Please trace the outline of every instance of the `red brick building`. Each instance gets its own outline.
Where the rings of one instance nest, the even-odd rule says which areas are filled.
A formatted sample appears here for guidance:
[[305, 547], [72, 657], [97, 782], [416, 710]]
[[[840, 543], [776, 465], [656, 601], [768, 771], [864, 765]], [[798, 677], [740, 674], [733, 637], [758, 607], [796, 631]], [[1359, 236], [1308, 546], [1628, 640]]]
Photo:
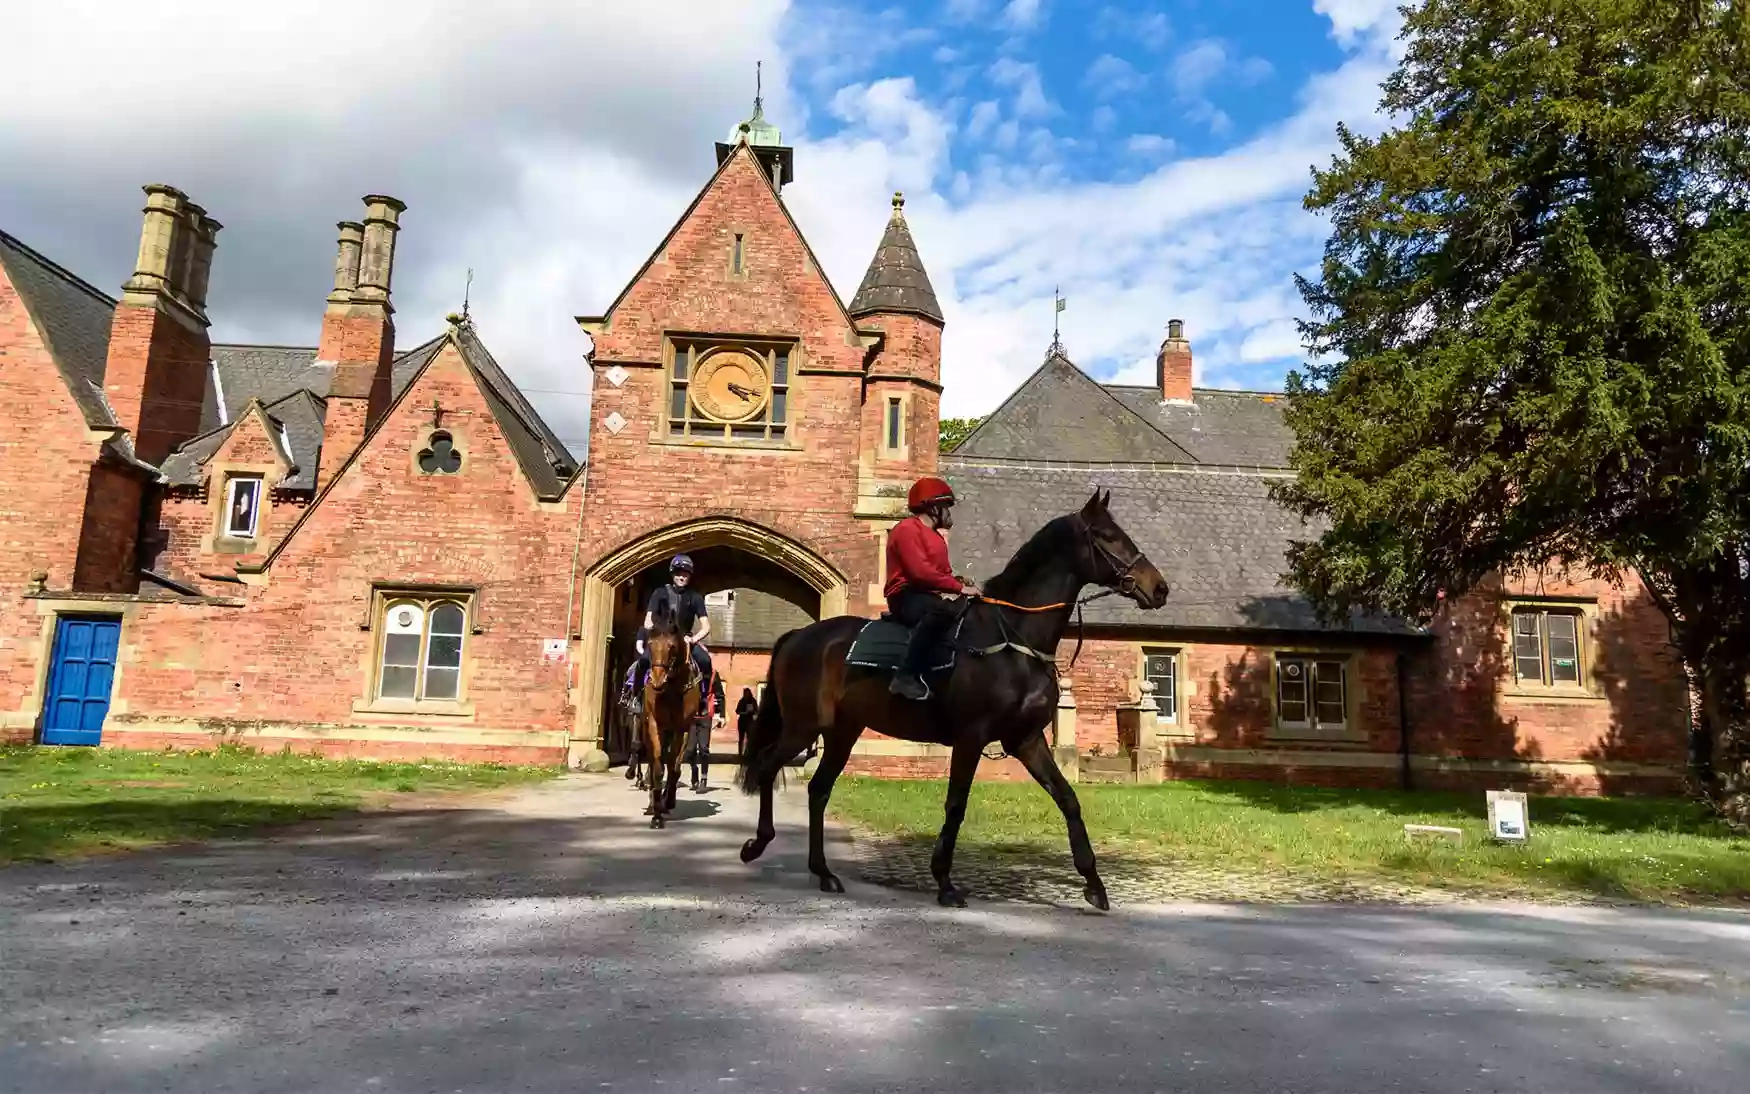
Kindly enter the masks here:
[[[1375, 618], [1327, 629], [1280, 580], [1284, 546], [1304, 531], [1266, 495], [1285, 473], [1288, 438], [1273, 396], [1193, 389], [1190, 345], [1173, 322], [1152, 388], [1099, 385], [1054, 347], [1043, 365], [952, 456], [937, 456], [942, 315], [898, 198], [867, 275], [848, 304], [835, 291], [781, 199], [794, 156], [757, 110], [717, 151], [717, 170], [614, 301], [582, 318], [594, 384], [587, 471], [511, 382], [466, 318], [412, 349], [397, 348], [391, 286], [402, 203], [371, 195], [361, 221], [340, 223], [335, 276], [308, 348], [211, 344], [205, 302], [221, 225], [174, 188], [149, 186], [135, 274], [116, 299], [0, 233], [0, 733], [9, 739], [133, 747], [237, 742], [343, 754], [603, 764], [626, 748], [613, 700], [647, 593], [677, 550], [693, 554], [712, 604], [715, 654], [734, 695], [760, 682], [773, 639], [812, 617], [878, 613], [884, 540], [916, 475], [941, 471], [964, 498], [953, 549], [963, 570], [989, 577], [1037, 526], [1106, 486], [1119, 519], [1175, 586], [1168, 608], [1149, 614], [1103, 600], [1089, 615], [1089, 643], [1073, 669], [1065, 659], [1056, 744], [1083, 778], [1153, 779], [1191, 773], [1350, 783], [1538, 784], [1622, 790], [1668, 784], [1682, 772], [1686, 704], [1661, 619], [1642, 590], [1528, 574], [1455, 604], [1430, 632]], [[940, 773], [942, 750], [870, 737], [852, 765], [892, 773]]]

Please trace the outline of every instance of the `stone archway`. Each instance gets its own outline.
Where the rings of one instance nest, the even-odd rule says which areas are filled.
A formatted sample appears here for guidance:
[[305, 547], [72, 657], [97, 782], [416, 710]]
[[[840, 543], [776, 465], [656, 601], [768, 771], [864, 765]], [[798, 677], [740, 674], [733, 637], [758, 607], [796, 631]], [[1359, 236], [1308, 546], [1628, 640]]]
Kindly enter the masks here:
[[570, 765], [605, 769], [608, 757], [602, 746], [608, 643], [612, 633], [615, 590], [619, 585], [675, 553], [715, 546], [730, 547], [766, 559], [798, 577], [820, 595], [820, 619], [848, 613], [848, 581], [838, 568], [810, 548], [778, 532], [739, 518], [718, 516], [676, 523], [653, 531], [606, 553], [581, 576], [580, 648], [578, 652], [574, 682], [577, 715], [569, 752]]

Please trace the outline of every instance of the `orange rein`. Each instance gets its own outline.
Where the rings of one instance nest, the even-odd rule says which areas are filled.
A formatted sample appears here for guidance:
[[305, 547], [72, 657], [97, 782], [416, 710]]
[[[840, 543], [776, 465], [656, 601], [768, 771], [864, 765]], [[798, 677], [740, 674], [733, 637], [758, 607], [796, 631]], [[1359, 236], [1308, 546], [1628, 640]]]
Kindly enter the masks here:
[[1061, 609], [1070, 606], [1068, 601], [1038, 606], [1026, 606], [982, 595], [978, 595], [975, 599], [981, 602], [1008, 608], [1027, 613], [1043, 613]]

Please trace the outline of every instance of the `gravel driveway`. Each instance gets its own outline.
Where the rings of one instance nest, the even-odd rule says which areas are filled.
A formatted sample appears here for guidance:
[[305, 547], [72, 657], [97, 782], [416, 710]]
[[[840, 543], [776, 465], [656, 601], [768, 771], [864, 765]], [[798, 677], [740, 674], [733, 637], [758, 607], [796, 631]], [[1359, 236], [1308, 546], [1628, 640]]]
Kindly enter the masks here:
[[1738, 1089], [1750, 1067], [1750, 918], [1731, 913], [1491, 905], [1122, 905], [1107, 917], [1064, 906], [985, 900], [960, 913], [937, 908], [927, 894], [866, 884], [841, 837], [834, 848], [850, 891], [840, 898], [816, 893], [803, 869], [800, 794], [783, 796], [778, 842], [751, 868], [734, 853], [752, 827], [750, 802], [727, 789], [681, 799], [680, 817], [661, 833], [644, 828], [640, 796], [614, 776], [578, 776], [459, 808], [425, 808], [315, 824], [262, 838], [70, 864], [0, 869], [0, 1091], [159, 1091], [1329, 1091], [1696, 1092]]

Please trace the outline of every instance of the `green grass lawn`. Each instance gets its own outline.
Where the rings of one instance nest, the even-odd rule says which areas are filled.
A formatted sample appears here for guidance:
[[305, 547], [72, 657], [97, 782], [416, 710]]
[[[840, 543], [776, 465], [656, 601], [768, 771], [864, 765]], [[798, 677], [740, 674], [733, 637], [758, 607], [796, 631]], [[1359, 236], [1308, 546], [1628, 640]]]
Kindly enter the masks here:
[[[1244, 782], [1182, 781], [1155, 786], [1081, 785], [1076, 788], [1097, 854], [1262, 873], [1419, 885], [1495, 895], [1588, 894], [1666, 902], [1742, 901], [1750, 897], [1750, 840], [1733, 836], [1699, 804], [1674, 799], [1531, 798], [1531, 841], [1525, 846], [1497, 846], [1487, 837], [1485, 796], [1302, 788]], [[980, 783], [973, 790], [959, 845], [1009, 856], [1038, 853], [1060, 867], [1068, 854], [1065, 827], [1050, 799], [1033, 784]], [[846, 777], [837, 786], [830, 807], [852, 825], [909, 840], [933, 840], [941, 822], [945, 782], [903, 782]], [[1406, 843], [1404, 823], [1440, 824], [1464, 829], [1463, 845]]]
[[371, 797], [419, 792], [481, 790], [547, 779], [559, 773], [557, 769], [450, 763], [390, 763], [326, 760], [288, 754], [264, 754], [233, 747], [211, 752], [141, 752], [69, 747], [0, 746], [0, 862], [38, 861], [187, 840], [239, 834], [253, 828], [356, 810]]

